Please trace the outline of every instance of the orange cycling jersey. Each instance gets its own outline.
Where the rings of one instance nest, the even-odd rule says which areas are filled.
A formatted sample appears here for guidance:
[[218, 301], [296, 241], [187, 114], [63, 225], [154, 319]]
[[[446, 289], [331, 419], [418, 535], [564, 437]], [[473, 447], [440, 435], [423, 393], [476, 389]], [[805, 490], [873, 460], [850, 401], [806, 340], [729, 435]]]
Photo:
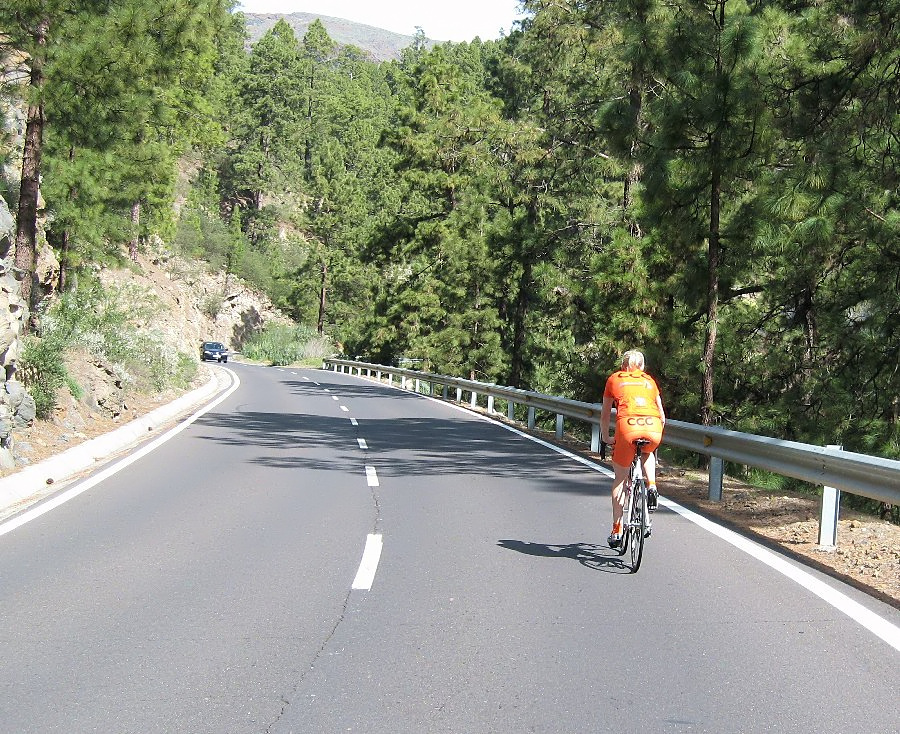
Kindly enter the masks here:
[[607, 380], [604, 395], [614, 400], [617, 408], [617, 422], [623, 418], [635, 416], [646, 416], [661, 417], [657, 401], [659, 394], [659, 389], [652, 377], [640, 370], [629, 371], [619, 371], [612, 374]]
[[662, 418], [658, 404], [659, 392], [658, 387], [652, 377], [640, 370], [630, 371], [620, 371], [612, 374], [607, 381], [603, 398], [611, 398], [617, 404], [616, 421], [616, 440], [611, 461], [621, 466], [627, 466], [631, 461], [634, 451], [633, 442], [640, 437], [651, 442], [644, 451], [650, 452], [655, 451], [661, 441], [663, 429]]

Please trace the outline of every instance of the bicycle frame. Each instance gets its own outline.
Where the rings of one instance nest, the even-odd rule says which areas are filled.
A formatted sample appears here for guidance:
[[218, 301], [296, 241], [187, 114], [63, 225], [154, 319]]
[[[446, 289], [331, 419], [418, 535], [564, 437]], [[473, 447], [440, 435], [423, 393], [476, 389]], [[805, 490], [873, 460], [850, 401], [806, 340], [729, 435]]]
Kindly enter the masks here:
[[631, 564], [631, 572], [635, 573], [639, 568], [642, 558], [643, 548], [647, 530], [649, 526], [649, 511], [647, 503], [647, 487], [641, 459], [643, 446], [650, 443], [642, 439], [638, 439], [635, 443], [635, 456], [630, 468], [628, 477], [623, 487], [624, 496], [622, 541], [619, 550], [619, 555], [624, 555], [630, 548]]

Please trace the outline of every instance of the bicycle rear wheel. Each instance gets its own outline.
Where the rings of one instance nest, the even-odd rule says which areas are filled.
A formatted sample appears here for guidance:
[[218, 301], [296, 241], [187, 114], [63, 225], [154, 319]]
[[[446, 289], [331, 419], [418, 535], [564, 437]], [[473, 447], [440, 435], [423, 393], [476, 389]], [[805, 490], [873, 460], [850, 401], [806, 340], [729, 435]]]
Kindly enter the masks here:
[[646, 492], [643, 480], [638, 479], [635, 483], [632, 494], [631, 512], [628, 519], [627, 530], [623, 537], [623, 545], [625, 536], [629, 536], [631, 566], [631, 573], [636, 573], [640, 567], [645, 539], [645, 531], [648, 515]]

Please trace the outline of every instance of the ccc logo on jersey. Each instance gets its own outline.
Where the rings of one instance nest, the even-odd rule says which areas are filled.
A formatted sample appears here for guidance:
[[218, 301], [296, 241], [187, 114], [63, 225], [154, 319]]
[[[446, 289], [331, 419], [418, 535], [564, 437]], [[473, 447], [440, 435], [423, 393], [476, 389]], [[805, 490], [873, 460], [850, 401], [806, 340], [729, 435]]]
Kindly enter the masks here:
[[626, 419], [626, 423], [631, 426], [654, 426], [656, 423], [656, 419], [652, 417], [631, 417]]

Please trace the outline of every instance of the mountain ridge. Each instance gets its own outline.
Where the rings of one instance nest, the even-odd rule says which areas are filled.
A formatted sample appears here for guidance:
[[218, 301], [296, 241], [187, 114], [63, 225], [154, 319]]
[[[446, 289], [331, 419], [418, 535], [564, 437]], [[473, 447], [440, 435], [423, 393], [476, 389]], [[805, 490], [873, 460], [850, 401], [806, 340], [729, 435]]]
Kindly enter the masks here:
[[[302, 38], [315, 20], [320, 20], [331, 38], [339, 44], [344, 46], [351, 45], [359, 48], [371, 55], [375, 61], [387, 61], [400, 59], [402, 50], [411, 46], [415, 40], [415, 36], [402, 34], [349, 20], [315, 13], [296, 12], [291, 14], [277, 13], [244, 13], [249, 42], [251, 45], [257, 41], [280, 20], [285, 20], [293, 29], [298, 38]], [[436, 41], [426, 39], [428, 47], [436, 45]]]

